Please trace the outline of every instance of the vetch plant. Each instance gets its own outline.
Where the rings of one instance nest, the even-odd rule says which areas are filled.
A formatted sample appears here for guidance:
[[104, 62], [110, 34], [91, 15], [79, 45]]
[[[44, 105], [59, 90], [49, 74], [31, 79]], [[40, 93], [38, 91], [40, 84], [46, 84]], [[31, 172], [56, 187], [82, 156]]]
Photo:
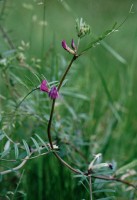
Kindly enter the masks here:
[[[95, 160], [92, 161], [88, 169], [87, 172], [81, 172], [81, 171], [74, 168], [61, 158], [58, 153], [54, 152], [53, 152], [54, 154], [62, 163], [63, 164], [75, 173], [78, 174], [86, 176], [88, 176], [90, 180], [90, 190], [91, 188], [91, 179], [92, 177], [95, 178], [107, 180], [111, 180], [125, 183], [134, 187], [134, 185], [128, 182], [122, 180], [114, 176], [104, 176], [96, 175], [93, 171], [99, 168], [106, 167], [112, 169], [113, 167], [111, 163], [104, 163], [96, 164], [95, 166], [94, 162], [99, 158], [99, 155], [95, 156]], [[72, 50], [66, 43], [64, 39], [62, 42], [62, 46], [65, 50], [73, 55], [73, 56], [60, 81], [58, 88], [58, 93], [60, 89], [64, 80], [69, 72], [69, 71], [72, 66], [73, 62], [77, 59], [90, 48], [96, 46], [97, 43], [102, 40], [106, 37], [111, 33], [117, 30], [116, 23], [115, 26], [110, 30], [105, 32], [101, 38], [100, 36], [98, 40], [93, 41], [91, 46], [85, 50], [78, 54], [77, 55], [78, 47], [75, 46], [73, 39], [72, 40], [71, 44]], [[89, 34], [89, 26], [82, 20], [80, 20], [79, 27], [77, 25], [78, 37], [80, 37], [81, 38]], [[48, 125], [48, 129], [47, 129], [49, 141], [50, 144], [52, 149], [53, 149], [52, 139], [51, 132], [51, 125], [52, 123], [54, 110], [56, 98], [54, 99], [53, 100], [51, 110], [50, 117]], [[92, 200], [92, 189], [90, 195]]]
[[[93, 183], [97, 180], [102, 180], [122, 183], [131, 187], [136, 188], [135, 184], [129, 181], [124, 180], [116, 174], [113, 168], [113, 163], [107, 162], [103, 163], [101, 159], [102, 155], [100, 154], [95, 155], [92, 161], [87, 165], [87, 169], [82, 171], [81, 168], [79, 169], [72, 166], [61, 157], [59, 153], [59, 149], [56, 145], [52, 136], [52, 127], [55, 109], [56, 100], [60, 101], [59, 97], [60, 95], [60, 90], [62, 86], [64, 81], [75, 61], [90, 49], [97, 46], [103, 40], [109, 35], [114, 32], [118, 30], [122, 24], [118, 26], [115, 24], [111, 29], [106, 31], [98, 37], [89, 43], [89, 44], [85, 49], [80, 52], [78, 52], [81, 39], [90, 34], [90, 26], [84, 22], [82, 18], [77, 20], [76, 21], [76, 28], [78, 39], [77, 46], [72, 38], [72, 40], [70, 45], [71, 47], [67, 44], [65, 40], [62, 40], [61, 44], [64, 50], [73, 55], [68, 65], [63, 73], [57, 86], [54, 85], [50, 88], [47, 79], [42, 80], [40, 86], [35, 88], [24, 97], [23, 99], [16, 107], [15, 113], [19, 107], [31, 93], [37, 90], [47, 94], [49, 98], [48, 100], [51, 101], [51, 107], [47, 127], [48, 143], [43, 140], [39, 135], [35, 135], [37, 138], [31, 137], [31, 141], [33, 142], [33, 147], [28, 145], [24, 139], [22, 142], [22, 144], [13, 142], [7, 135], [8, 134], [3, 133], [1, 137], [3, 139], [5, 136], [9, 142], [5, 144], [4, 150], [1, 154], [2, 158], [10, 152], [10, 144], [14, 145], [15, 152], [15, 156], [18, 160], [19, 154], [19, 147], [26, 151], [27, 155], [21, 158], [21, 163], [17, 166], [11, 169], [0, 172], [0, 175], [4, 175], [18, 170], [24, 166], [28, 160], [34, 158], [39, 157], [33, 155], [38, 151], [39, 156], [48, 154], [53, 153], [58, 160], [66, 167], [70, 169], [75, 175], [83, 180], [87, 180], [89, 188], [90, 194], [90, 200], [92, 200], [94, 192], [93, 189]], [[41, 151], [45, 151], [42, 154]]]

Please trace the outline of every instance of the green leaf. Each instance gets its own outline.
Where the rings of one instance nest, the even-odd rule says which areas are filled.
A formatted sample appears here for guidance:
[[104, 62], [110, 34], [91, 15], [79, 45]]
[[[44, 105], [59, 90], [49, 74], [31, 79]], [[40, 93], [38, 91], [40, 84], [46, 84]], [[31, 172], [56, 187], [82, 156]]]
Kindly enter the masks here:
[[89, 44], [87, 48], [83, 50], [80, 54], [81, 54], [90, 49], [91, 48], [96, 47], [99, 43], [100, 45], [100, 42], [113, 32], [116, 31], [116, 27], [117, 23], [115, 23], [111, 29], [107, 30], [101, 35], [96, 39], [95, 39]]
[[11, 72], [10, 71], [11, 75], [16, 82], [21, 84], [22, 85], [26, 88], [29, 89], [27, 85], [17, 76], [13, 73]]
[[10, 148], [6, 150], [1, 153], [0, 152], [1, 158], [2, 158], [9, 154], [10, 150]]
[[8, 150], [10, 147], [10, 142], [11, 144], [10, 140], [8, 140], [5, 145], [4, 147], [4, 151]]
[[2, 182], [3, 178], [3, 177], [0, 173], [0, 182]]
[[36, 140], [32, 137], [31, 138], [33, 142], [36, 147], [36, 148], [38, 151], [40, 155], [40, 149], [39, 145]]
[[46, 143], [45, 142], [39, 135], [35, 134], [36, 136], [40, 141], [44, 147], [46, 147], [47, 150], [49, 150], [49, 149]]
[[114, 196], [110, 196], [111, 197], [100, 198], [95, 200], [112, 200], [116, 198]]
[[92, 192], [95, 193], [104, 193], [102, 192], [111, 193], [115, 193], [116, 191], [112, 189], [103, 189], [99, 190], [96, 190]]
[[127, 63], [127, 61], [117, 52], [109, 45], [105, 42], [103, 41], [102, 40], [101, 44], [108, 52], [120, 62], [121, 62], [121, 63], [126, 65]]
[[89, 98], [86, 96], [82, 94], [80, 94], [75, 91], [74, 92], [66, 89], [65, 87], [65, 90], [61, 91], [62, 94], [73, 97], [77, 98], [82, 100], [89, 101]]
[[38, 81], [41, 83], [41, 81], [39, 77], [36, 73], [32, 72]]
[[15, 156], [16, 159], [18, 159], [19, 153], [18, 145], [15, 143], [14, 144]]
[[0, 134], [0, 140], [2, 140], [5, 136], [5, 134], [1, 133]]
[[74, 118], [72, 119], [77, 119], [77, 116], [74, 109], [64, 100], [63, 101], [64, 105], [68, 110], [72, 116]]
[[116, 171], [116, 175], [122, 174], [123, 173], [127, 170], [128, 170], [137, 166], [137, 159], [133, 161], [120, 168]]
[[121, 118], [117, 110], [114, 105], [112, 97], [110, 93], [105, 79], [101, 71], [98, 66], [97, 66], [95, 62], [93, 62], [93, 63], [98, 74], [102, 83], [102, 85], [107, 96], [109, 103], [110, 108], [112, 111], [115, 117], [118, 121], [121, 121]]
[[14, 49], [12, 50], [8, 50], [2, 53], [3, 58], [4, 57], [6, 57], [10, 56], [16, 52], [16, 50]]
[[28, 156], [30, 156], [30, 150], [28, 145], [26, 141], [24, 140], [22, 140], [23, 143], [26, 150]]

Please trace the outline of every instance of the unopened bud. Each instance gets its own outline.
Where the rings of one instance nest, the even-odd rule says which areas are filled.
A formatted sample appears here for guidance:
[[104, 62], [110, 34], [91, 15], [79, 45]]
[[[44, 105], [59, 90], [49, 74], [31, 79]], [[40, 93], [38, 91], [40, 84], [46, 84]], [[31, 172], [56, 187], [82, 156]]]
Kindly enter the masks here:
[[75, 51], [73, 50], [67, 45], [65, 40], [62, 41], [62, 46], [65, 50], [74, 55], [75, 55]]
[[85, 36], [90, 33], [90, 26], [83, 21], [83, 18], [79, 19], [81, 20], [77, 19], [76, 21], [76, 25], [77, 35], [80, 39], [81, 38]]
[[71, 44], [72, 49], [76, 52], [77, 50], [77, 48], [75, 44], [73, 38]]
[[54, 86], [53, 86], [50, 91], [49, 94], [49, 96], [51, 99], [55, 99], [59, 97], [58, 91], [56, 87]]
[[48, 93], [49, 91], [47, 84], [47, 81], [45, 80], [43, 80], [40, 86], [40, 90]]

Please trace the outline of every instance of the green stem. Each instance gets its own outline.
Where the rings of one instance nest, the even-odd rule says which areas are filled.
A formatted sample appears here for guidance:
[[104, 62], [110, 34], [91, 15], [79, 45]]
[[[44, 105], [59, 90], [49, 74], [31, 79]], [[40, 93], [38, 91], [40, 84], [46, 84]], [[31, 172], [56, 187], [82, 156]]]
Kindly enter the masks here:
[[89, 181], [90, 193], [90, 200], [92, 200], [92, 176], [89, 176]]
[[23, 101], [33, 92], [41, 88], [38, 87], [33, 89], [22, 99], [16, 107], [15, 111], [19, 108]]

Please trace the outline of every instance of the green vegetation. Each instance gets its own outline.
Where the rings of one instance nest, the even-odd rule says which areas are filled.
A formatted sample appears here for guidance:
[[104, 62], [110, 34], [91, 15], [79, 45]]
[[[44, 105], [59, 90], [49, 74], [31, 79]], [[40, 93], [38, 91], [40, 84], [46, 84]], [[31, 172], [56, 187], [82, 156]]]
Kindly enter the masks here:
[[[136, 14], [137, 2], [133, 1], [133, 8], [130, 1], [126, 0], [115, 1], [111, 0], [102, 1], [88, 0], [75, 2], [71, 0], [54, 0], [50, 1], [26, 0], [0, 0], [0, 7], [0, 120], [0, 200], [12, 199], [33, 200], [40, 200], [49, 199], [56, 200], [73, 199], [78, 200], [82, 199], [105, 200], [119, 199], [123, 200], [136, 199], [137, 195], [136, 189], [131, 186], [137, 186], [137, 127], [136, 123], [137, 117], [136, 69], [137, 59], [137, 33]], [[59, 88], [60, 97], [56, 100], [50, 99], [47, 93], [39, 90], [42, 80], [47, 80], [50, 91], [53, 86]], [[79, 45], [78, 52], [74, 51], [74, 55], [70, 54], [62, 48], [61, 43], [64, 39], [69, 47], [72, 40]], [[73, 57], [74, 61], [65, 79], [61, 78]], [[84, 32], [77, 33], [80, 27], [75, 27], [82, 17], [81, 23], [85, 25]], [[72, 171], [63, 164], [61, 158], [72, 167]], [[56, 102], [52, 120], [50, 125], [51, 110]], [[49, 136], [51, 134], [52, 144]]]

